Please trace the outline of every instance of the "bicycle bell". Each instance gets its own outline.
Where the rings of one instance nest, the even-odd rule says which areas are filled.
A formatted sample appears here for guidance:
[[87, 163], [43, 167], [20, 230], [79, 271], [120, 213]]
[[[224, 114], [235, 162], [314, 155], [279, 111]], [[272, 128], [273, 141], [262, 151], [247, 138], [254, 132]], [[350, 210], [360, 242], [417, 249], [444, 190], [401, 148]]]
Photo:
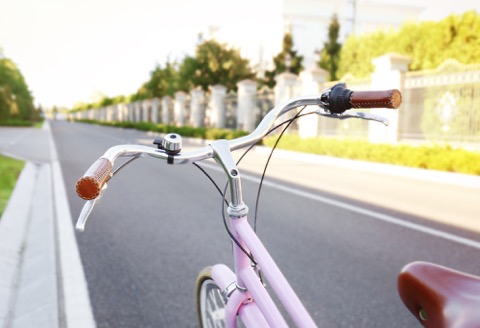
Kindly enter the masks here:
[[174, 133], [170, 133], [170, 134], [165, 135], [162, 141], [162, 148], [169, 154], [177, 154], [181, 151], [182, 147], [182, 137], [178, 134]]

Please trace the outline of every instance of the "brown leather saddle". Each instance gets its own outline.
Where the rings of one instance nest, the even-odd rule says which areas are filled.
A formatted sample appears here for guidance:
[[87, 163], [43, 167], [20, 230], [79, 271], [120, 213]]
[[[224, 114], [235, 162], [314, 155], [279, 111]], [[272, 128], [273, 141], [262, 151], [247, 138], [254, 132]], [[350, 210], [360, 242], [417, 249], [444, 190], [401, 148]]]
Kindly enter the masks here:
[[398, 280], [398, 290], [401, 298], [406, 306], [419, 321], [423, 326], [436, 328], [447, 327], [463, 328], [480, 327], [480, 277], [468, 274], [438, 265], [425, 262], [414, 262], [405, 266], [400, 273]]

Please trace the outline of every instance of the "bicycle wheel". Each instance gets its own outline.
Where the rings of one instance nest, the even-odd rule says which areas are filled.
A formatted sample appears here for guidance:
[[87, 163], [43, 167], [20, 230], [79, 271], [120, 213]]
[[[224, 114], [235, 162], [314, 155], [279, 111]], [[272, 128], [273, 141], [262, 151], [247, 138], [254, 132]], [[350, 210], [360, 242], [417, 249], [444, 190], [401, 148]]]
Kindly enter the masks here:
[[218, 328], [226, 326], [225, 319], [225, 309], [226, 305], [223, 299], [221, 290], [215, 283], [212, 278], [211, 271], [211, 267], [207, 267], [199, 273], [196, 282], [196, 297], [197, 313], [200, 325], [200, 327], [207, 328]]

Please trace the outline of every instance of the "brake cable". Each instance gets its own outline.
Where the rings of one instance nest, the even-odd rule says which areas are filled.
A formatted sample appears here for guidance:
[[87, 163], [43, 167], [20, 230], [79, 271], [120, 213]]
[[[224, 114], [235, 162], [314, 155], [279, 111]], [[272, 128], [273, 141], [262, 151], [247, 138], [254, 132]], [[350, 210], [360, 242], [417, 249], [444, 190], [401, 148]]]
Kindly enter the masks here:
[[[295, 116], [280, 123], [267, 132], [265, 136], [270, 134], [281, 126], [286, 125], [278, 137], [271, 151], [264, 168], [257, 192], [255, 207], [254, 226], [253, 228], [256, 233], [259, 199], [267, 169], [274, 151], [283, 135], [292, 123], [298, 118], [312, 114], [315, 114], [315, 112], [300, 114], [306, 108], [306, 105], [299, 110]], [[251, 261], [253, 265], [257, 265], [252, 254], [247, 251], [239, 242], [232, 233], [228, 225], [225, 214], [225, 204], [228, 205], [228, 202], [226, 198], [226, 192], [229, 182], [227, 181], [224, 191], [222, 192], [218, 185], [208, 173], [197, 163], [193, 163], [212, 183], [220, 194], [222, 198], [222, 216], [224, 225], [227, 233], [231, 239]], [[256, 145], [253, 144], [242, 154], [236, 164], [238, 165], [246, 155]]]

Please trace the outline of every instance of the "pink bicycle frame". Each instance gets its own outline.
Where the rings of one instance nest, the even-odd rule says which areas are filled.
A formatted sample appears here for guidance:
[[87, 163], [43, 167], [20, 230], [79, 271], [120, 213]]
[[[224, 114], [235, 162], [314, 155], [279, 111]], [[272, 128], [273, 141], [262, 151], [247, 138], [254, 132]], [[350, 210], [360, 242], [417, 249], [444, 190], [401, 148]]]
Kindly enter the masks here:
[[[289, 327], [254, 270], [249, 257], [234, 243], [235, 274], [223, 264], [213, 266], [212, 273], [215, 283], [223, 290], [227, 297], [227, 302], [225, 318], [227, 327], [236, 327], [236, 319], [237, 313], [247, 327]], [[251, 252], [273, 290], [296, 325], [300, 327], [316, 327], [311, 317], [253, 230], [247, 220], [247, 216], [241, 217], [231, 217], [231, 229], [234, 236], [247, 251]], [[229, 286], [237, 287], [227, 296]]]

